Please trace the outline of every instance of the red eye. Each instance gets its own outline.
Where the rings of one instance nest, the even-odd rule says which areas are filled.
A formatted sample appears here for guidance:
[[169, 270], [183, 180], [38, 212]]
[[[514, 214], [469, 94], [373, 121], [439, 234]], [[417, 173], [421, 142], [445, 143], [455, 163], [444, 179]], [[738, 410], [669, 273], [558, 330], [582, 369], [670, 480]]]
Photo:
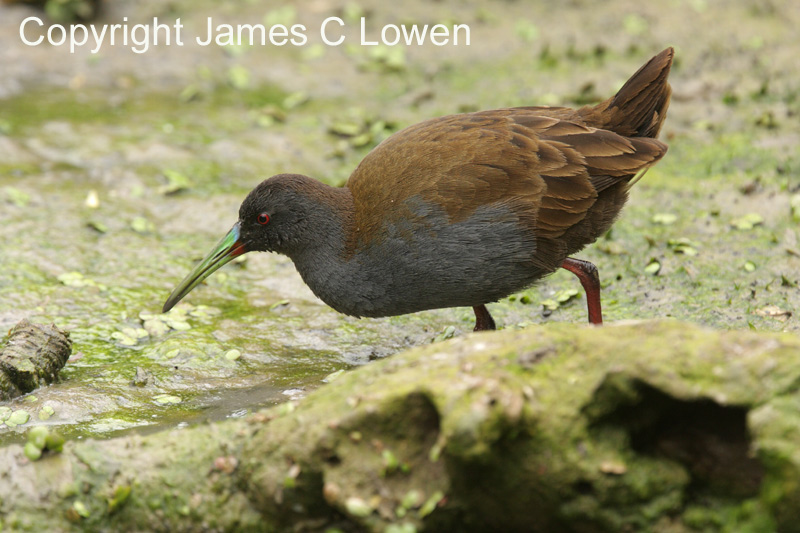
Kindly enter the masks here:
[[261, 213], [256, 217], [256, 221], [261, 225], [265, 225], [269, 223], [270, 219], [269, 215], [265, 213]]

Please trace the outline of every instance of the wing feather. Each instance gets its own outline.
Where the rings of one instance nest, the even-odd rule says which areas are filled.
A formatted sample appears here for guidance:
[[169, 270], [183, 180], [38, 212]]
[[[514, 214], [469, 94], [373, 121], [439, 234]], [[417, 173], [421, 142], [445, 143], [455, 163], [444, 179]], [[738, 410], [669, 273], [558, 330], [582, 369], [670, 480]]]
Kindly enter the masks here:
[[347, 184], [354, 196], [359, 242], [380, 235], [379, 226], [393, 217], [414, 216], [408, 210], [408, 200], [414, 197], [441, 207], [453, 222], [465, 219], [481, 206], [502, 205], [514, 209], [521, 223], [534, 233], [544, 247], [560, 250], [565, 248], [557, 242], [566, 232], [582, 222], [603, 192], [631, 179], [664, 156], [667, 146], [652, 138], [627, 138], [610, 131], [587, 126], [576, 112], [568, 109], [539, 107], [504, 109], [443, 117], [414, 125], [391, 136], [369, 154], [352, 174]]

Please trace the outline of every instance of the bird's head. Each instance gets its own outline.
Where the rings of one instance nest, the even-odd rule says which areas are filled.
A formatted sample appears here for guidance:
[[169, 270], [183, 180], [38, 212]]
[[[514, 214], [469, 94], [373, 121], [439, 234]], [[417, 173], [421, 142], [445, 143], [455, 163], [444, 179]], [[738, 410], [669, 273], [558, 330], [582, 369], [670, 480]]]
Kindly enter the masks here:
[[308, 221], [313, 212], [308, 205], [314, 203], [314, 194], [326, 186], [303, 175], [281, 174], [265, 180], [251, 191], [240, 206], [239, 219], [208, 255], [194, 268], [174, 290], [164, 304], [163, 312], [168, 311], [199, 284], [214, 272], [238, 256], [251, 251], [277, 252], [289, 255], [308, 244], [310, 235]]

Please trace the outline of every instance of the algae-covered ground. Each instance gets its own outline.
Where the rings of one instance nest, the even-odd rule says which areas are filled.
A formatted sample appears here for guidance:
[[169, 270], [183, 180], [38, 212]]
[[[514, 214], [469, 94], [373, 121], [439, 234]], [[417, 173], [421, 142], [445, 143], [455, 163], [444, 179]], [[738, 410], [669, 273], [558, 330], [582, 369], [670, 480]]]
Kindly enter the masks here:
[[[672, 317], [721, 329], [800, 330], [796, 314], [800, 300], [800, 82], [796, 67], [800, 10], [796, 2], [686, 0], [646, 4], [632, 1], [539, 3], [495, 1], [383, 3], [322, 0], [308, 4], [248, 1], [218, 3], [185, 1], [108, 4], [100, 23], [181, 19], [187, 30], [186, 46], [155, 47], [140, 55], [121, 45], [98, 52], [21, 44], [19, 22], [36, 11], [20, 5], [0, 5], [0, 328], [4, 332], [24, 317], [70, 330], [75, 350], [60, 383], [4, 405], [0, 419], [23, 410], [32, 416], [23, 425], [0, 424], [0, 443], [15, 441], [32, 424], [52, 424], [71, 437], [110, 435], [131, 428], [161, 427], [200, 419], [239, 416], [255, 408], [305, 394], [332, 373], [412, 346], [471, 331], [471, 309], [440, 310], [393, 318], [360, 320], [339, 315], [312, 296], [286, 258], [266, 254], [250, 255], [214, 275], [167, 316], [159, 313], [168, 292], [232, 225], [244, 194], [264, 177], [289, 170], [340, 185], [368, 150], [391, 132], [425, 118], [462, 111], [518, 105], [583, 105], [611, 95], [647, 58], [674, 45], [673, 98], [663, 136], [671, 147], [666, 157], [638, 183], [621, 218], [609, 234], [580, 255], [598, 265], [604, 285], [603, 303], [606, 321]], [[526, 292], [489, 306], [500, 326], [513, 329], [538, 322], [585, 322], [585, 300], [573, 275], [560, 271]], [[471, 46], [371, 47], [357, 45], [358, 20], [364, 15], [373, 29], [389, 23], [469, 24]], [[192, 37], [203, 33], [207, 16], [219, 23], [305, 24], [310, 40], [305, 46], [195, 46]], [[324, 46], [315, 30], [330, 15], [348, 21], [348, 45]]]

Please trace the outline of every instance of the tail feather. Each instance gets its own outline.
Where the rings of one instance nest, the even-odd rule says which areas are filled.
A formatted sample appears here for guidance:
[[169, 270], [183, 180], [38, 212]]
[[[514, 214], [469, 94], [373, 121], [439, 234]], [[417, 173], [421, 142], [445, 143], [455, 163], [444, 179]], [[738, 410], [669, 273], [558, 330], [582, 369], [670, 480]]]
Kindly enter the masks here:
[[588, 125], [598, 128], [609, 130], [627, 137], [657, 137], [665, 118], [671, 95], [671, 88], [667, 80], [675, 51], [671, 47], [666, 49], [651, 59], [634, 74], [613, 97], [593, 107], [584, 107], [579, 111]]

